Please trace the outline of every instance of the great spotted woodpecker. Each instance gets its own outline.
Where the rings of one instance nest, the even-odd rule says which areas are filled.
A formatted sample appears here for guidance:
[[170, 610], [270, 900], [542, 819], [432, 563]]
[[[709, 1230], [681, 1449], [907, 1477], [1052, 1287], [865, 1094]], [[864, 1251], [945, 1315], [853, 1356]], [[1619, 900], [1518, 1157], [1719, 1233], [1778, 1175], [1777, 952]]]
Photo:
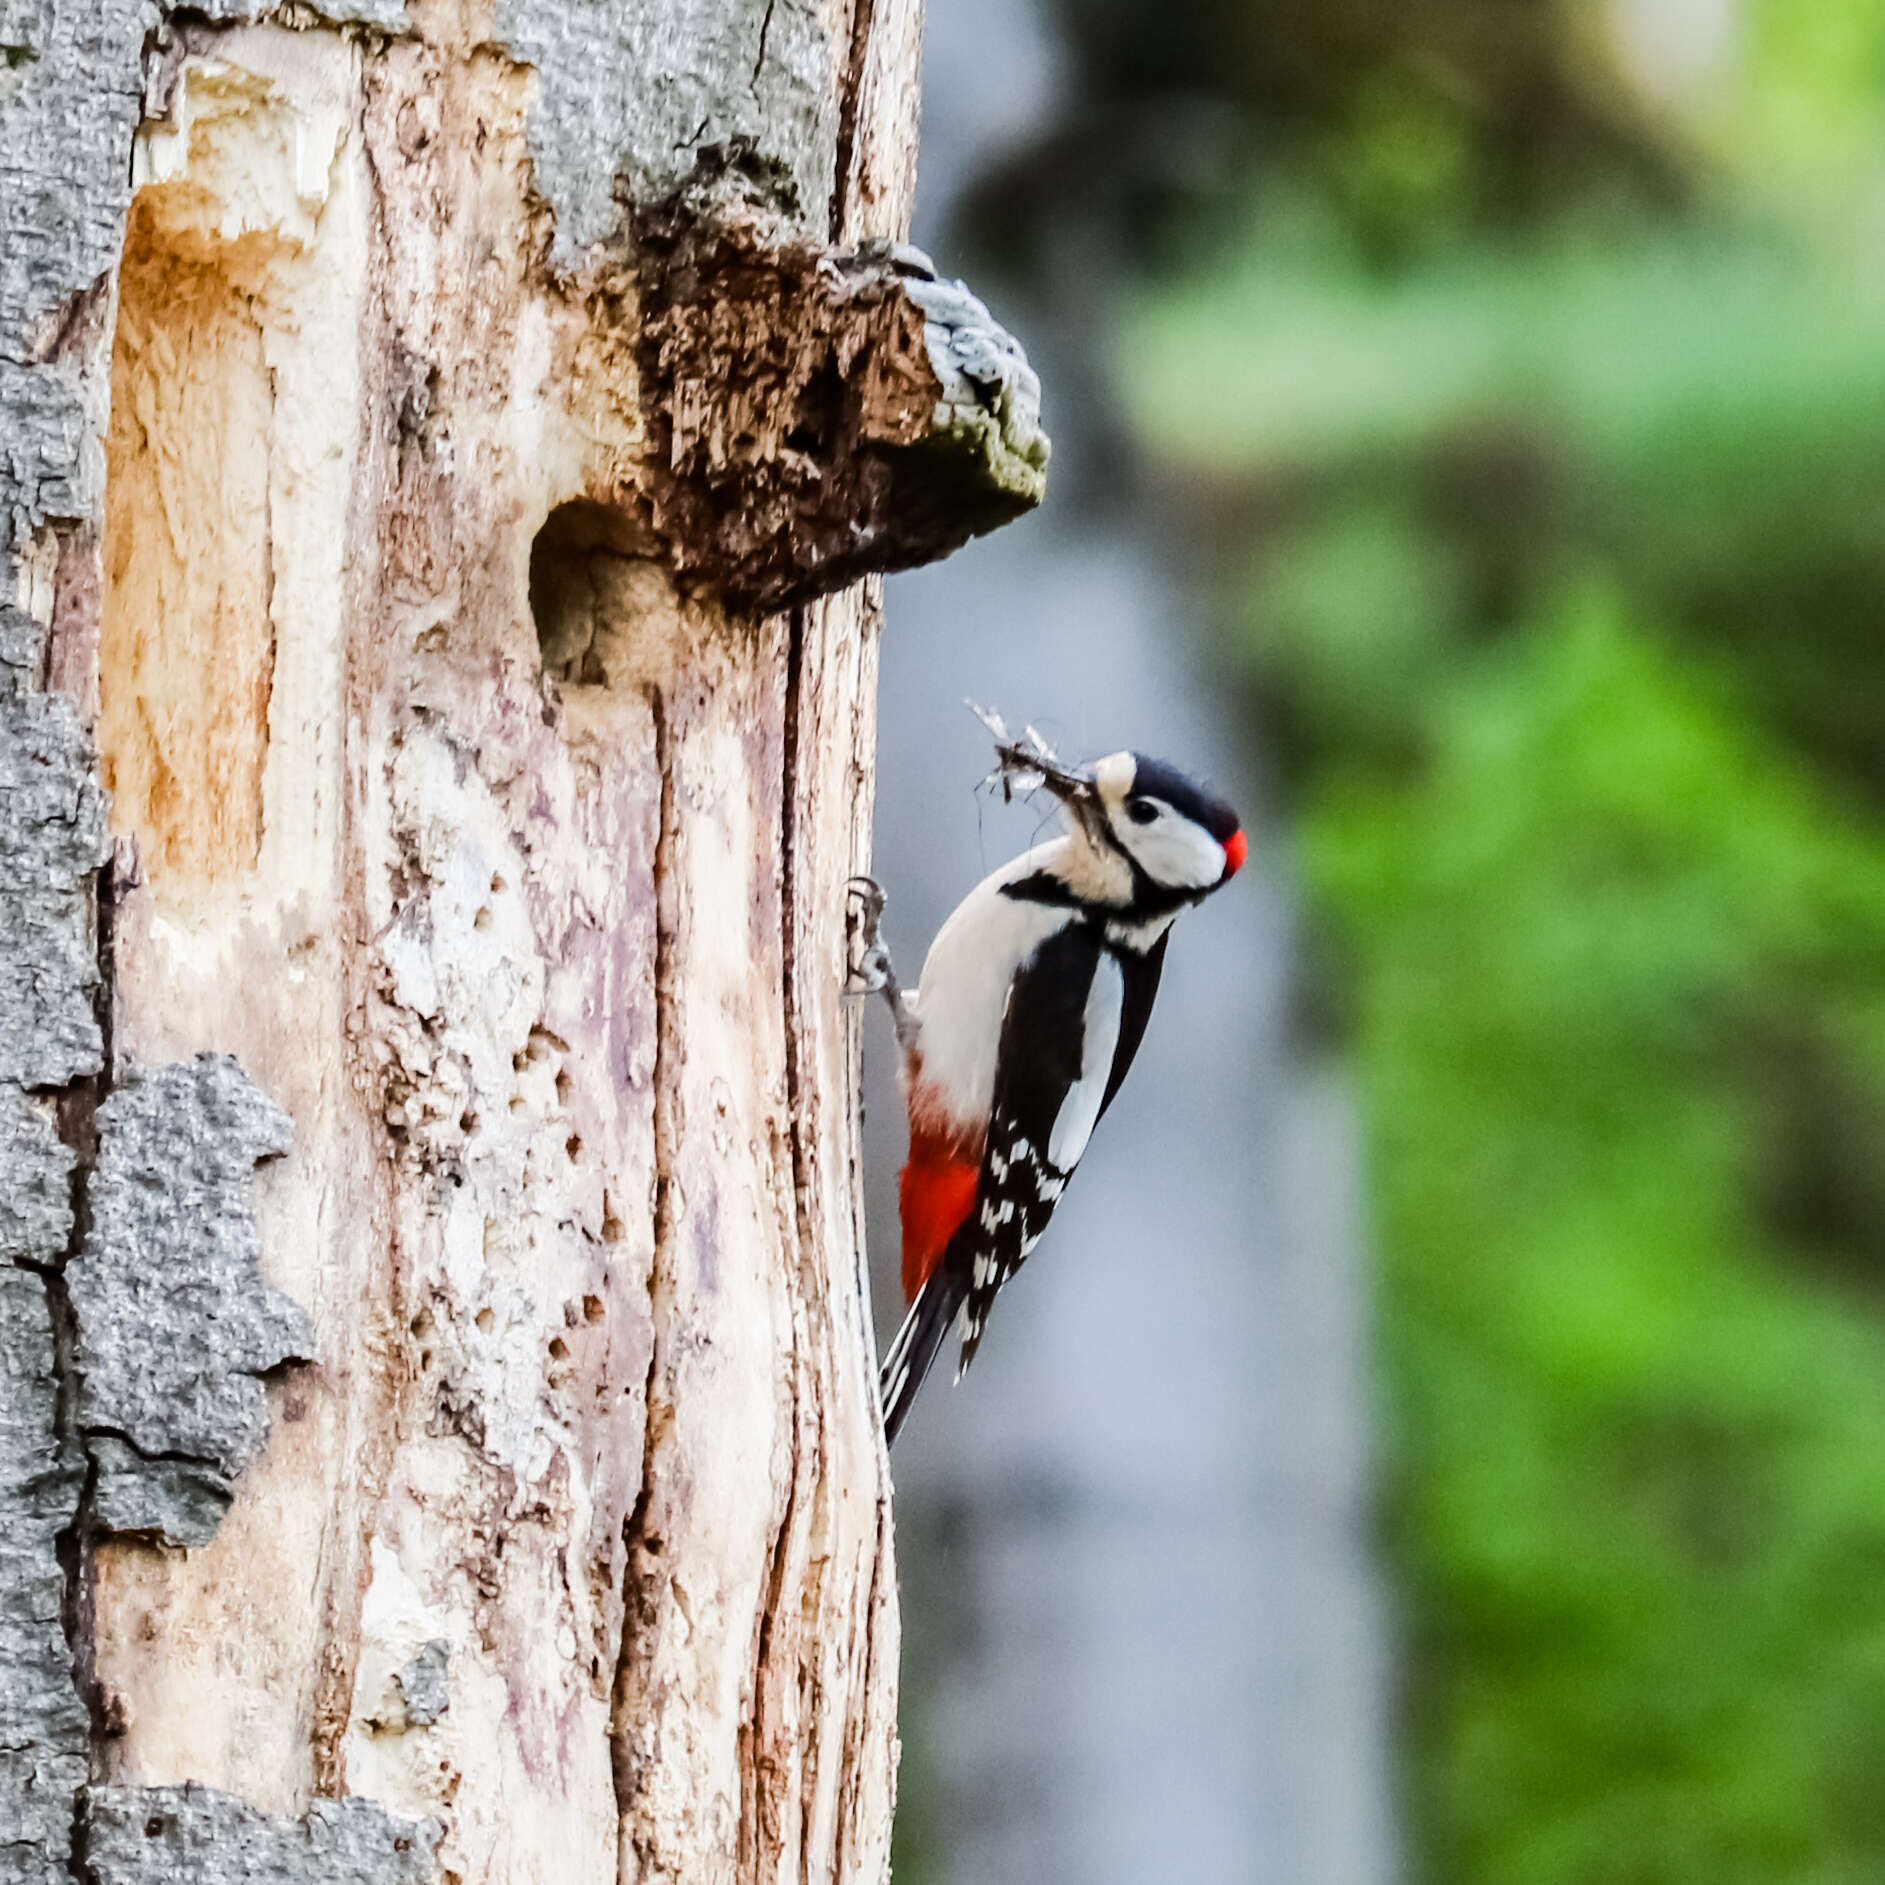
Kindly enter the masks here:
[[1034, 1247], [1139, 1047], [1159, 983], [1169, 931], [1178, 915], [1230, 879], [1245, 860], [1246, 840], [1231, 809], [1169, 765], [1126, 751], [1077, 770], [1062, 766], [1035, 734], [1011, 742], [998, 721], [984, 715], [996, 736], [1004, 789], [1048, 787], [1070, 813], [1067, 833], [1031, 849], [975, 886], [936, 934], [914, 996], [901, 991], [877, 932], [884, 894], [868, 879], [857, 879], [863, 952], [853, 971], [859, 986], [886, 994], [895, 1018], [909, 1122], [909, 1157], [901, 1175], [902, 1282], [910, 1310], [881, 1367], [880, 1392], [887, 1438], [893, 1442], [953, 1323], [962, 1323], [959, 1380], [974, 1358], [994, 1299]]

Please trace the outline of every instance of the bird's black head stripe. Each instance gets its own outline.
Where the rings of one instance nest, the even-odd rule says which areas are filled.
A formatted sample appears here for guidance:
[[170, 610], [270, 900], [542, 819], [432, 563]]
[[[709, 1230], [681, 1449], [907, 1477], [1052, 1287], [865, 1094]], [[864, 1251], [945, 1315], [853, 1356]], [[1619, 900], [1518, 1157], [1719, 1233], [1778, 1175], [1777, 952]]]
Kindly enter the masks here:
[[1239, 830], [1238, 817], [1226, 803], [1210, 794], [1167, 763], [1135, 753], [1132, 793], [1155, 797], [1208, 832], [1220, 844], [1225, 842]]
[[1001, 895], [1014, 900], [1035, 902], [1055, 906], [1078, 908], [1080, 900], [1065, 881], [1044, 870], [1038, 870], [1001, 886]]

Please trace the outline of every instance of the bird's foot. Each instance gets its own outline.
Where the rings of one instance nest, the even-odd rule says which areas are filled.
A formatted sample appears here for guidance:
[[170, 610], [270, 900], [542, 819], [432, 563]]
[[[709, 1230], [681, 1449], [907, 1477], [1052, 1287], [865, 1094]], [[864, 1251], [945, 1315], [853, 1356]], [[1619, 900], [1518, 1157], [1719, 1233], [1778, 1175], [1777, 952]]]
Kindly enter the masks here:
[[889, 990], [895, 986], [895, 976], [889, 953], [880, 936], [880, 921], [888, 899], [882, 887], [868, 876], [855, 876], [847, 883], [848, 927], [847, 994], [860, 997]]
[[852, 877], [847, 886], [847, 899], [850, 909], [846, 994], [857, 998], [881, 993], [892, 1012], [898, 1046], [907, 1072], [911, 1065], [918, 1025], [913, 1004], [899, 984], [887, 945], [880, 936], [880, 921], [888, 899], [881, 886], [867, 876]]

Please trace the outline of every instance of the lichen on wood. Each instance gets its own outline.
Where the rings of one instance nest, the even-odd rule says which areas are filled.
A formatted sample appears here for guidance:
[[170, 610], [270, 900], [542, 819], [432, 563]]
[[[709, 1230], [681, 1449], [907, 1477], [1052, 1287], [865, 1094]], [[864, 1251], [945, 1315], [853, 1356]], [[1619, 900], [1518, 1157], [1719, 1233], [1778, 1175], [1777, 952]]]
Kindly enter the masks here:
[[1050, 446], [1041, 425], [1039, 381], [1020, 346], [962, 281], [937, 278], [920, 251], [903, 249], [895, 257], [909, 297], [923, 311], [928, 359], [938, 382], [937, 407], [928, 432], [919, 442], [932, 461], [929, 485], [904, 492], [911, 502], [942, 513], [937, 542], [956, 548], [949, 519], [959, 509], [969, 514], [960, 520], [978, 533], [1037, 505], [1044, 495]]

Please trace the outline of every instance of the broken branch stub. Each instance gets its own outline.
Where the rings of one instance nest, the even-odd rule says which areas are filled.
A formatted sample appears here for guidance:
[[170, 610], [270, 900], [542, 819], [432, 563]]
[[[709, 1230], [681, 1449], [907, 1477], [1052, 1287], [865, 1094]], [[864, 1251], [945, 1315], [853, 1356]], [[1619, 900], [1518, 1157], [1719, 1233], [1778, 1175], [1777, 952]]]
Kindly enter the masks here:
[[636, 221], [641, 309], [638, 367], [647, 441], [646, 486], [652, 522], [683, 585], [714, 590], [736, 604], [771, 610], [843, 587], [861, 576], [931, 562], [1036, 506], [1044, 494], [1050, 445], [1040, 423], [1040, 385], [1021, 348], [963, 283], [939, 280], [927, 256], [907, 245], [878, 240], [844, 252], [786, 239], [749, 205], [689, 197]]

